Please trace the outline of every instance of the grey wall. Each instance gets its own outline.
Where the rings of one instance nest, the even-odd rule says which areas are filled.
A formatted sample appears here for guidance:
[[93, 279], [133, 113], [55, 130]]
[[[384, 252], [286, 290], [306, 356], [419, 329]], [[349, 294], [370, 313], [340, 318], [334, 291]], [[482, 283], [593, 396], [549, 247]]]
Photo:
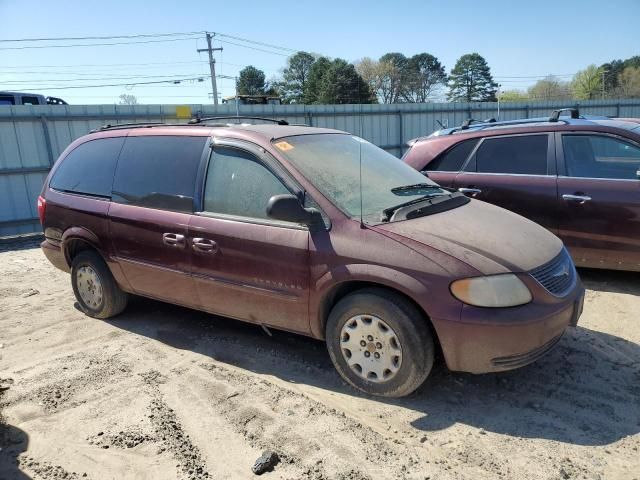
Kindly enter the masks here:
[[[40, 231], [35, 203], [48, 170], [69, 143], [93, 129], [108, 123], [176, 121], [176, 105], [73, 105], [69, 106], [0, 106], [0, 236]], [[240, 115], [265, 116], [284, 119], [292, 123], [305, 123], [314, 126], [335, 128], [356, 134], [400, 157], [405, 144], [410, 139], [431, 133], [439, 128], [437, 120], [448, 126], [458, 125], [468, 118], [484, 119], [498, 115], [497, 103], [444, 103], [438, 104], [349, 105], [266, 105], [240, 106]], [[575, 102], [546, 101], [527, 103], [504, 103], [500, 105], [500, 120], [546, 116], [554, 109], [576, 106]], [[580, 113], [626, 117], [640, 117], [640, 100], [603, 101], [579, 102]], [[204, 116], [236, 115], [235, 105], [190, 105], [192, 115], [198, 113]]]

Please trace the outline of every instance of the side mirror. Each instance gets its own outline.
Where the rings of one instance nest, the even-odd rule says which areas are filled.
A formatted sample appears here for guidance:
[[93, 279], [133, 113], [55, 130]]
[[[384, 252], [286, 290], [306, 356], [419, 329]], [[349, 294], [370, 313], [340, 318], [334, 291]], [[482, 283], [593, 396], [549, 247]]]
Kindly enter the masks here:
[[303, 224], [308, 225], [314, 225], [323, 222], [319, 211], [312, 208], [304, 208], [296, 196], [289, 194], [282, 195], [276, 195], [270, 198], [267, 205], [266, 212], [269, 217], [278, 220]]

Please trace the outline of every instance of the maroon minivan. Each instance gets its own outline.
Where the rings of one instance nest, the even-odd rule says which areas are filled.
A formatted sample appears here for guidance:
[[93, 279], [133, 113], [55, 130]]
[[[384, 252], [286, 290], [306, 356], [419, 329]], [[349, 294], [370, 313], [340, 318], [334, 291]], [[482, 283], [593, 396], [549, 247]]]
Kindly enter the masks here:
[[105, 127], [73, 142], [62, 154], [47, 179], [38, 202], [45, 238], [41, 248], [54, 265], [71, 273], [71, 282], [79, 307], [89, 316], [106, 319], [123, 311], [129, 295], [140, 295], [274, 328], [283, 329], [326, 340], [330, 356], [339, 373], [356, 388], [375, 395], [402, 396], [414, 391], [430, 373], [436, 353], [440, 350], [449, 369], [478, 373], [512, 369], [533, 362], [557, 343], [568, 325], [576, 325], [582, 309], [584, 291], [571, 259], [558, 238], [540, 226], [506, 210], [443, 189], [391, 155], [354, 135], [334, 130], [287, 125], [281, 120], [274, 125], [224, 124], [204, 118], [191, 125], [146, 125]]
[[403, 160], [442, 186], [456, 189], [474, 198], [500, 206], [535, 221], [561, 238], [578, 266], [640, 271], [640, 125], [637, 119], [611, 119], [604, 117], [581, 117], [576, 109], [568, 109], [571, 116], [559, 116], [564, 111], [556, 111], [551, 117], [499, 122], [468, 122], [459, 127], [440, 131], [436, 134], [413, 141]]

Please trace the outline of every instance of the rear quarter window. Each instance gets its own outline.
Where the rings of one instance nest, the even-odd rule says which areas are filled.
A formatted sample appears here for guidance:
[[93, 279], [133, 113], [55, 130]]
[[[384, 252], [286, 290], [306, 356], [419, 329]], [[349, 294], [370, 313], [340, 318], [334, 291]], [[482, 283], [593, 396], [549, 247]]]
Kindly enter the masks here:
[[476, 138], [463, 141], [454, 145], [438, 157], [425, 166], [425, 170], [430, 171], [438, 171], [455, 172], [460, 171], [465, 162], [477, 144], [480, 139]]
[[111, 196], [111, 192], [117, 158], [124, 143], [124, 137], [109, 138], [92, 140], [80, 145], [70, 152], [66, 157], [62, 158], [50, 182], [50, 187], [61, 191], [103, 197], [107, 198]]
[[209, 137], [171, 136], [141, 136], [139, 137], [127, 137], [118, 161], [113, 187], [113, 202], [175, 211], [192, 212], [197, 174], [204, 147]]

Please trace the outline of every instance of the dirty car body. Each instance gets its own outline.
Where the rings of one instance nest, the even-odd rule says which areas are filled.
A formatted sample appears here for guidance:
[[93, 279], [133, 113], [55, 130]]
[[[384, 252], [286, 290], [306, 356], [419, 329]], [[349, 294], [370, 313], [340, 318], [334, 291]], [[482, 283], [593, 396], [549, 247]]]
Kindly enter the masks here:
[[[567, 327], [576, 324], [582, 309], [583, 286], [561, 241], [547, 230], [511, 212], [442, 189], [390, 155], [367, 142], [340, 131], [287, 125], [201, 125], [187, 126], [155, 126], [103, 129], [77, 140], [64, 151], [47, 179], [38, 203], [45, 234], [42, 250], [55, 266], [71, 272], [75, 295], [86, 314], [103, 319], [124, 309], [127, 294], [140, 295], [278, 329], [282, 329], [325, 340], [337, 370], [349, 383], [368, 393], [391, 396], [407, 395], [421, 384], [430, 372], [435, 352], [440, 348], [449, 369], [477, 373], [507, 370], [533, 362], [556, 344]], [[97, 172], [108, 182], [92, 181]]]

